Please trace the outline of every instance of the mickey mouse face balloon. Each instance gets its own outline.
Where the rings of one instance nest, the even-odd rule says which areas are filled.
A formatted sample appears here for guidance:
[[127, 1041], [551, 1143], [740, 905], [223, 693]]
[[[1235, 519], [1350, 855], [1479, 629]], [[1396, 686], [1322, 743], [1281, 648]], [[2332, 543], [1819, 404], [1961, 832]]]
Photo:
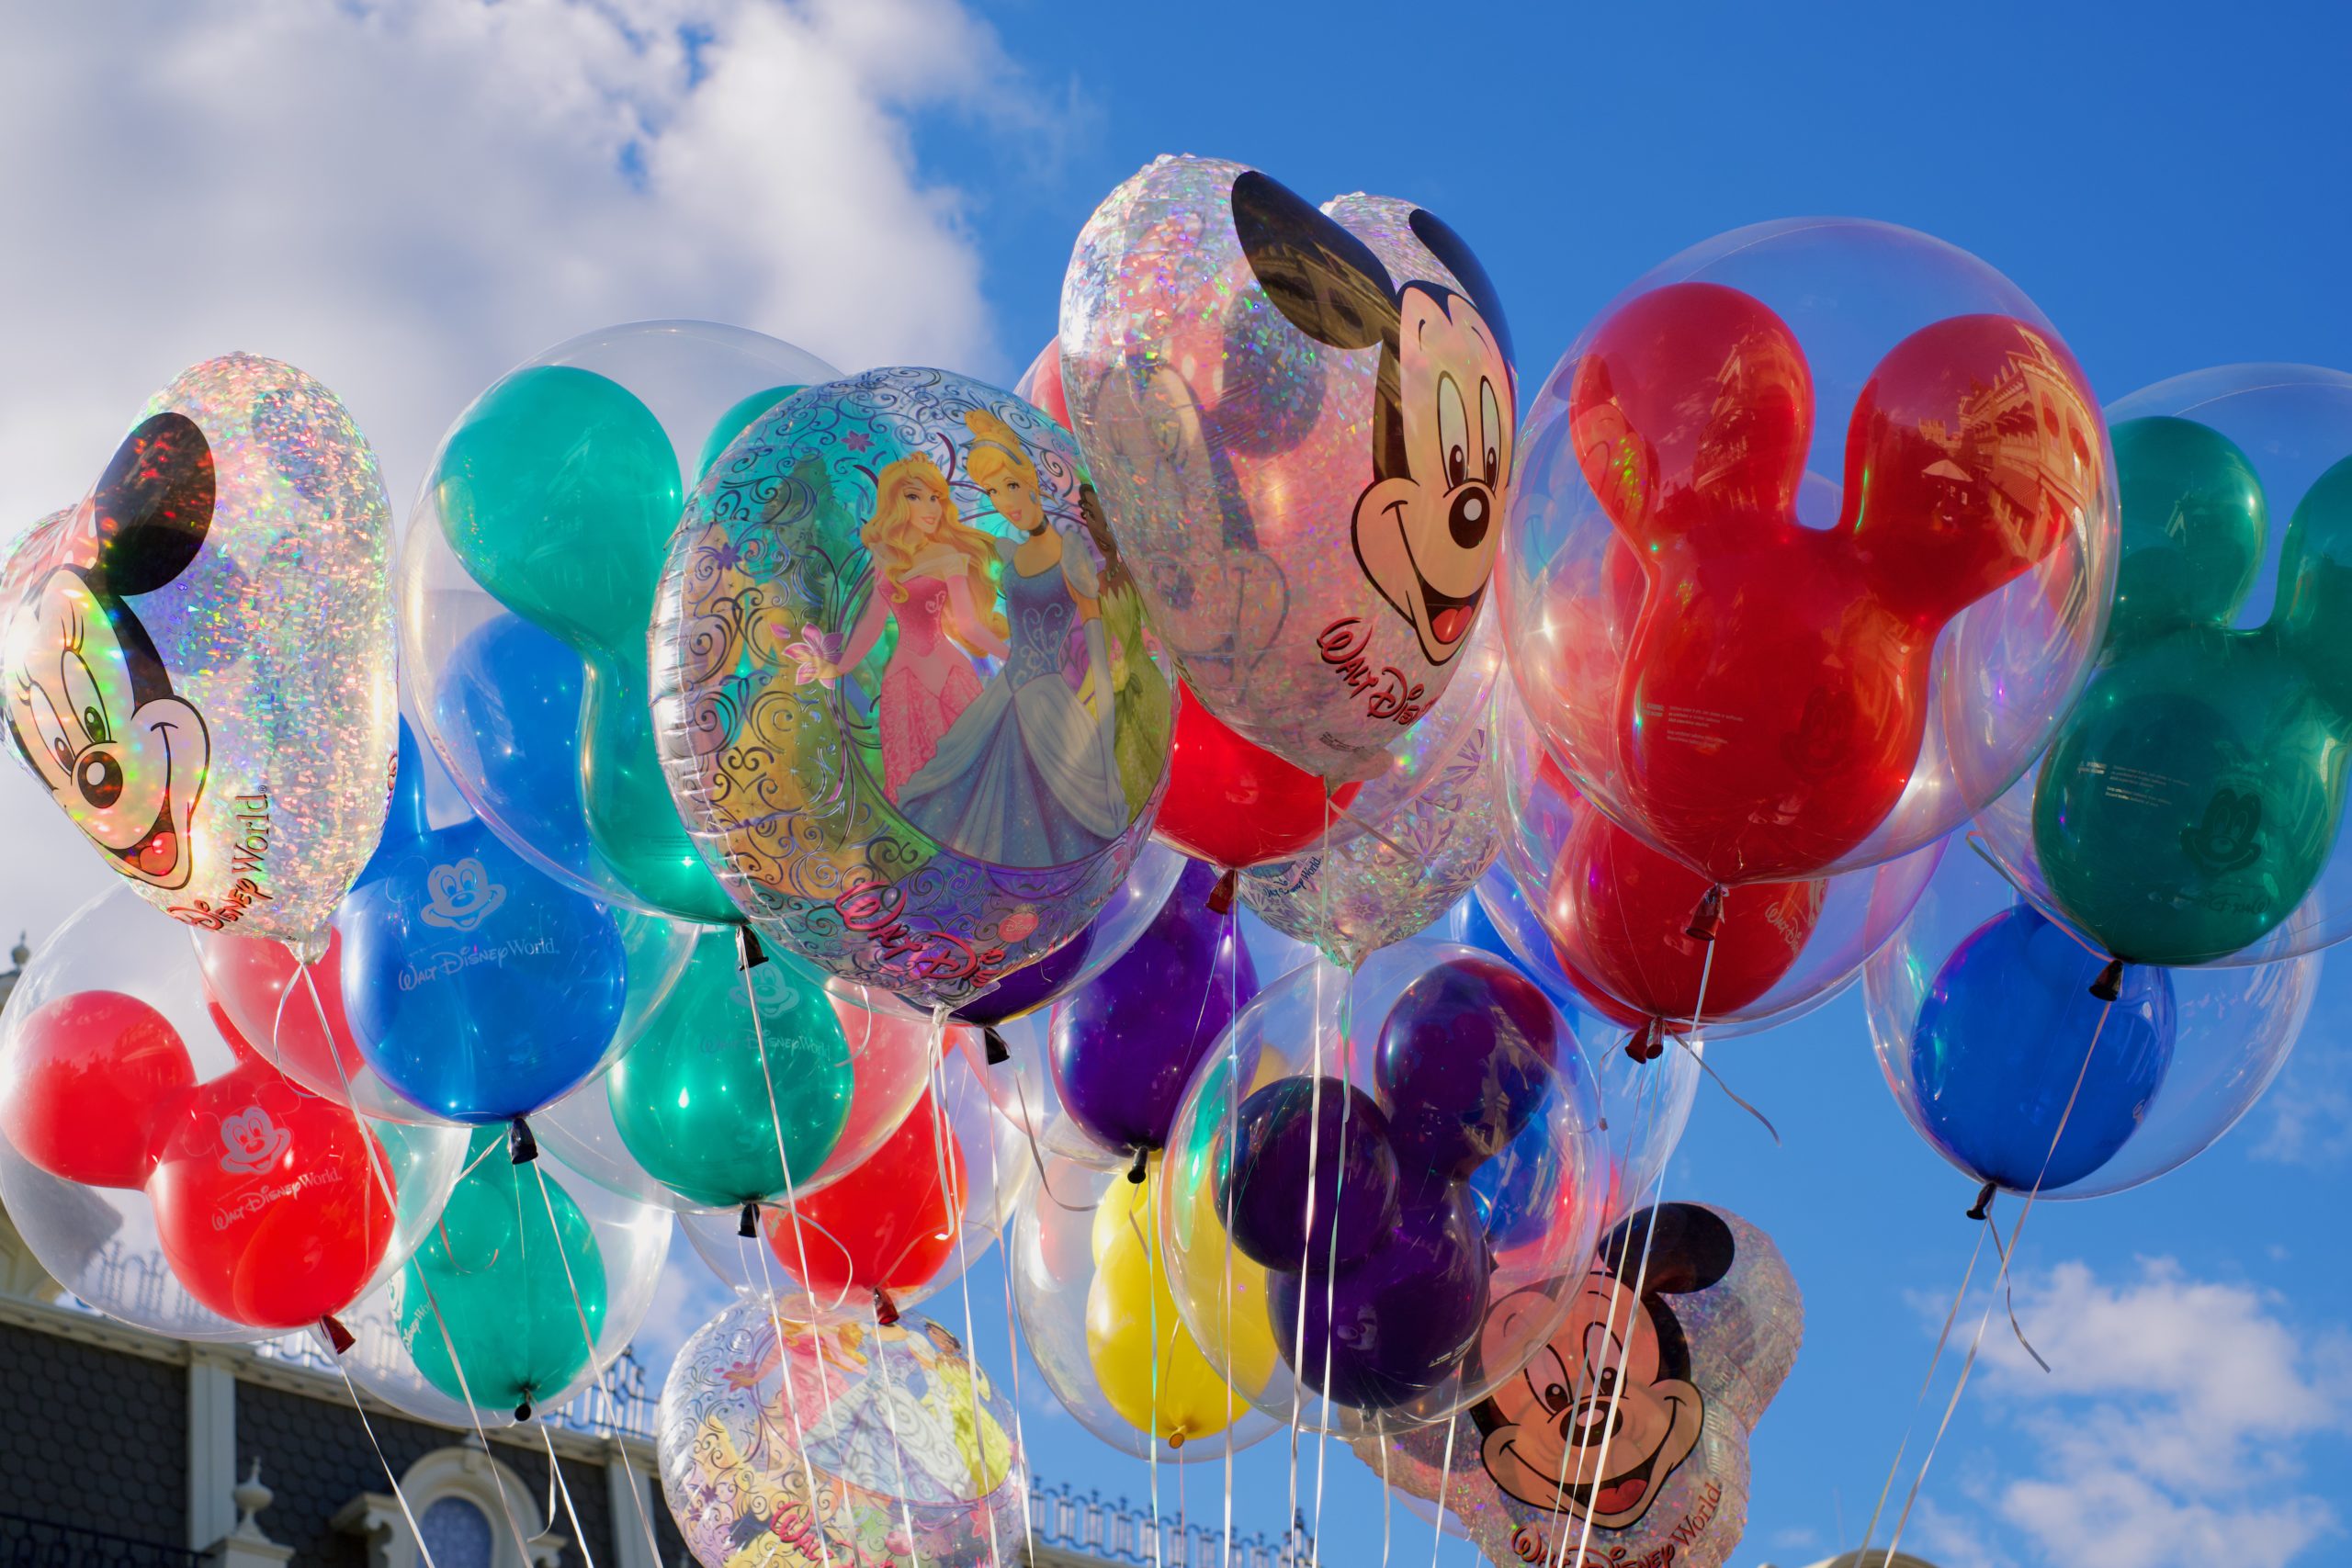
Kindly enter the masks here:
[[1082, 231], [1064, 288], [1061, 327], [1063, 389], [1109, 523], [1192, 689], [1227, 726], [1309, 773], [1336, 782], [1368, 777], [1447, 687], [1480, 609], [1500, 540], [1515, 446], [1516, 398], [1510, 340], [1495, 289], [1467, 245], [1436, 216], [1402, 201], [1356, 195], [1317, 209], [1265, 175], [1221, 161], [1163, 157], [1113, 193]]
[[382, 818], [394, 726], [388, 576], [389, 513], [374, 457], [334, 395], [296, 368], [240, 354], [192, 367], [153, 400], [81, 506], [31, 534], [0, 574], [0, 697], [13, 745], [31, 773], [94, 846], [154, 905], [190, 925], [300, 942], [322, 938], [328, 914], [373, 845]]

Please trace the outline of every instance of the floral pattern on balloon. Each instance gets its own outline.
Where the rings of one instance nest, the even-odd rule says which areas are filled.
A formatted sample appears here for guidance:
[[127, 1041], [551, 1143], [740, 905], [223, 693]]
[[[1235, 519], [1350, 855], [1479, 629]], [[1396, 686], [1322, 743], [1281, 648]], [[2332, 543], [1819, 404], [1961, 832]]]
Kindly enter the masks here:
[[767, 934], [834, 972], [925, 1003], [959, 1003], [1073, 937], [1120, 885], [1149, 829], [1164, 781], [1173, 688], [1154, 653], [1140, 598], [1103, 526], [1073, 442], [1041, 412], [1011, 395], [941, 370], [888, 367], [800, 392], [755, 423], [715, 462], [680, 519], [653, 632], [656, 726], [673, 791], [708, 860], [741, 909]]

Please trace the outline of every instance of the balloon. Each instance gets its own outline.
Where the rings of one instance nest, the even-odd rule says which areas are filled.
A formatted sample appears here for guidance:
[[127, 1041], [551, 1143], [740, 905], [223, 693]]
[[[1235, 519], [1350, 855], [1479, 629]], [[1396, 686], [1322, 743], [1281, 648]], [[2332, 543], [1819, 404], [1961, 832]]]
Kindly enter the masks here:
[[1217, 874], [1201, 862], [1189, 862], [1170, 897], [1125, 954], [1056, 1009], [1050, 1028], [1053, 1083], [1065, 1110], [1102, 1147], [1118, 1151], [1155, 1149], [1163, 1145], [1186, 1084], [1236, 1011], [1258, 994], [1257, 972], [1229, 920], [1209, 913], [1205, 902]]
[[2084, 937], [2019, 901], [2017, 889], [1983, 856], [1953, 852], [1904, 926], [1864, 969], [1864, 988], [1873, 1042], [1889, 1090], [1921, 1137], [1973, 1181], [2064, 1199], [2102, 1195], [2144, 1183], [2202, 1152], [2247, 1111], [2279, 1070], [2309, 1012], [2320, 966], [2313, 953], [2275, 964], [2169, 969], [2109, 964]]
[[[1590, 1075], [1548, 998], [1490, 958], [1461, 946], [1417, 941], [1380, 950], [1352, 974], [1302, 967], [1271, 985], [1238, 1016], [1188, 1091], [1167, 1146], [1159, 1213], [1163, 1255], [1180, 1314], [1214, 1371], [1257, 1409], [1306, 1427], [1347, 1434], [1439, 1421], [1487, 1394], [1548, 1336], [1553, 1323], [1534, 1316], [1474, 1356], [1482, 1302], [1555, 1280], [1588, 1256], [1610, 1182]], [[1250, 1359], [1257, 1335], [1271, 1331], [1278, 1354], [1270, 1365]]]
[[[1531, 413], [1499, 592], [1513, 671], [1544, 744], [1600, 810], [1714, 884], [1786, 881], [1882, 863], [1941, 837], [2012, 782], [2045, 742], [2082, 682], [2103, 621], [2116, 533], [2106, 432], [2079, 367], [2028, 299], [1984, 264], [1925, 236], [1881, 224], [1809, 219], [1736, 231], [1667, 262], [1604, 312], [1557, 368]], [[1807, 470], [1826, 468], [1842, 430], [1843, 485]]]
[[1183, 855], [1154, 843], [1140, 850], [1126, 880], [1087, 926], [1054, 953], [1003, 977], [993, 988], [954, 1010], [950, 1016], [959, 1021], [991, 1027], [1038, 1012], [1062, 998], [1092, 984], [1104, 970], [1120, 959], [1159, 916], [1188, 862]]
[[1476, 617], [1498, 546], [1514, 460], [1515, 387], [1508, 332], [1492, 283], [1461, 238], [1430, 213], [1390, 197], [1344, 197], [1321, 212], [1265, 175], [1218, 160], [1161, 157], [1111, 194], [1082, 230], [1063, 287], [1061, 383], [1107, 518], [1192, 692], [1243, 739], [1335, 784], [1382, 773], [1396, 738], [1442, 696]]
[[1930, 1140], [1959, 1167], [2014, 1191], [2069, 1185], [2105, 1165], [2136, 1131], [2170, 1063], [2177, 1027], [2175, 998], [2165, 969], [2127, 968], [2112, 1004], [2091, 994], [2104, 961], [2029, 907], [2018, 905], [1986, 920], [1954, 951], [1930, 983], [1915, 1028], [1908, 1064], [1914, 1095]]
[[608, 1311], [605, 1269], [594, 1232], [579, 1205], [559, 1182], [537, 1191], [541, 1173], [508, 1163], [496, 1129], [476, 1131], [468, 1150], [468, 1166], [433, 1233], [403, 1270], [394, 1295], [401, 1333], [424, 1379], [447, 1397], [484, 1406], [514, 1407], [516, 1420], [526, 1419], [533, 1403], [571, 1384], [589, 1365], [593, 1344]]
[[[1721, 1568], [1745, 1532], [1751, 1429], [1790, 1371], [1803, 1335], [1803, 1302], [1786, 1263], [1767, 1235], [1726, 1210], [1679, 1201], [1644, 1210], [1612, 1232], [1555, 1332], [1522, 1371], [1452, 1424], [1356, 1438], [1357, 1454], [1410, 1496], [1442, 1499], [1492, 1563], [1537, 1563], [1589, 1551], [1592, 1561]], [[1486, 1336], [1508, 1335], [1520, 1314], [1549, 1305], [1524, 1294], [1498, 1298], [1487, 1312]]]
[[1181, 686], [1169, 763], [1169, 784], [1156, 826], [1157, 836], [1192, 856], [1222, 867], [1239, 869], [1295, 858], [1321, 841], [1363, 788], [1360, 780], [1332, 785], [1246, 739], [1220, 721], [1189, 688]]
[[186, 1046], [164, 1017], [135, 998], [110, 991], [72, 992], [24, 1013], [15, 1026], [13, 1046], [0, 1065], [0, 1134], [24, 1157], [61, 1179], [85, 1185], [141, 1189], [154, 1169], [159, 1125], [197, 1081]]
[[729, 933], [710, 928], [698, 938], [686, 971], [639, 1041], [613, 1064], [604, 1081], [613, 1120], [630, 1154], [660, 1182], [696, 1206], [731, 1207], [781, 1197], [791, 1178], [811, 1178], [833, 1153], [849, 1118], [855, 1077], [847, 1035], [819, 976], [788, 956], [776, 955], [752, 971], [750, 987], [758, 1013], [754, 1021]]
[[[397, 1271], [431, 1225], [458, 1175], [465, 1141], [454, 1128], [395, 1126], [307, 1092], [214, 1021], [188, 931], [145, 906], [133, 887], [116, 884], [63, 923], [26, 965], [0, 1021], [0, 1202], [39, 1265], [83, 1303], [139, 1327], [187, 1340], [257, 1341], [346, 1313], [378, 1280]], [[280, 944], [238, 937], [234, 940], [286, 956]]]
[[704, 1568], [741, 1568], [749, 1561], [773, 1568], [922, 1568], [1010, 1561], [1023, 1537], [1023, 1468], [1012, 1406], [955, 1337], [936, 1324], [910, 1316], [893, 1326], [850, 1321], [817, 1326], [779, 1317], [768, 1302], [743, 1299], [696, 1332], [679, 1351], [662, 1393], [658, 1450], [663, 1495], [688, 1551]]
[[1077, 934], [1118, 888], [1149, 829], [1164, 779], [1172, 692], [1148, 642], [1140, 598], [1084, 502], [1088, 479], [1066, 434], [1012, 396], [941, 371], [886, 368], [797, 393], [749, 429], [695, 491], [674, 537], [653, 634], [657, 730], [679, 804], [744, 919], [828, 971], [927, 1005], [957, 1005]]
[[187, 924], [295, 942], [313, 949], [380, 824], [393, 747], [394, 699], [388, 578], [390, 516], [374, 456], [334, 394], [294, 367], [240, 353], [194, 366], [152, 400], [87, 498], [64, 524], [29, 535], [0, 573], [0, 678], [6, 678], [7, 729], [28, 771], [104, 856], [153, 905]]
[[[690, 321], [650, 321], [605, 329], [559, 345], [498, 380], [460, 414], [436, 454], [402, 547], [401, 627], [412, 718], [481, 820], [539, 869], [605, 904], [710, 923], [740, 918], [701, 859], [667, 792], [649, 718], [646, 634], [671, 534], [703, 454], [792, 388], [831, 378], [832, 368], [794, 346], [740, 329]], [[510, 616], [545, 635], [535, 638], [511, 626]]]
[[195, 942], [206, 997], [223, 1037], [239, 1055], [267, 1062], [306, 1089], [391, 1120], [414, 1120], [419, 1110], [375, 1077], [353, 1038], [341, 993], [341, 936], [330, 926], [325, 950], [313, 964], [302, 964], [280, 943], [222, 932], [198, 932]]
[[[2352, 378], [2335, 372], [2267, 366], [2230, 367], [2171, 380], [2126, 399], [2111, 413], [2122, 511], [2122, 558], [2107, 637], [2090, 686], [2054, 739], [2031, 789], [1991, 812], [1985, 828], [1997, 853], [2028, 887], [2109, 952], [2138, 964], [2272, 961], [2328, 943], [2352, 931], [2341, 887], [2325, 887], [2341, 835], [2352, 682], [2335, 649], [2352, 632], [2352, 601], [2338, 604], [2337, 572], [2352, 557]], [[2277, 599], [2262, 625], [2247, 625], [2248, 602], [2275, 556]], [[2271, 541], [2273, 517], [2292, 508], [2283, 541]]]

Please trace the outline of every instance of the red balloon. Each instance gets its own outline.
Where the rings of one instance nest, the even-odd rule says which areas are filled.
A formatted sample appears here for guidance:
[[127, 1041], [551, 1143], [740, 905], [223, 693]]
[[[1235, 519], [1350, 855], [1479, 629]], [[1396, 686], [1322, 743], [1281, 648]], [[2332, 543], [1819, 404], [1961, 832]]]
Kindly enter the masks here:
[[868, 1158], [822, 1190], [798, 1199], [791, 1209], [766, 1211], [763, 1221], [769, 1246], [788, 1272], [800, 1279], [804, 1247], [808, 1269], [802, 1283], [820, 1295], [839, 1300], [852, 1292], [900, 1291], [928, 1283], [953, 1254], [961, 1222], [966, 1179], [964, 1156], [951, 1129], [944, 1141], [945, 1191], [942, 1186], [941, 1120], [927, 1090], [899, 1126]]
[[340, 990], [340, 937], [331, 928], [326, 953], [311, 966], [308, 983], [287, 947], [274, 941], [217, 933], [198, 936], [198, 947], [209, 1010], [239, 1058], [274, 1063], [310, 1089], [343, 1102], [342, 1086], [356, 1079], [366, 1066], [347, 1023]]
[[1745, 885], [1726, 889], [1708, 968], [1708, 944], [1688, 934], [1694, 911], [1709, 887], [1705, 878], [1646, 845], [1595, 811], [1584, 812], [1565, 842], [1549, 886], [1544, 921], [1567, 976], [1601, 1013], [1631, 1027], [1655, 1020], [1682, 1022], [1731, 1011], [1758, 999], [1792, 966], [1818, 919], [1826, 886], [1820, 880]]
[[1029, 401], [1067, 430], [1072, 429], [1062, 377], [1058, 336], [1048, 343], [1033, 362], [1023, 378], [1027, 385], [1024, 395]]
[[1815, 415], [1809, 369], [1791, 329], [1757, 299], [1718, 284], [1686, 282], [1656, 288], [1617, 309], [1577, 364], [1568, 409], [1581, 467], [1643, 581], [1613, 717], [1623, 794], [1648, 838], [1715, 881], [1729, 884], [1798, 878], [1839, 860], [1871, 835], [1902, 795], [1920, 754], [1933, 646], [1945, 623], [2047, 557], [2090, 499], [2101, 465], [2098, 419], [2086, 382], [2064, 345], [2019, 319], [1990, 314], [1952, 317], [1918, 330], [1884, 356], [1860, 394], [1848, 433], [1842, 517], [1828, 530], [1802, 525], [1794, 510]]
[[135, 1189], [144, 1185], [154, 1166], [157, 1133], [175, 1106], [195, 1086], [195, 1070], [184, 1042], [164, 1014], [133, 997], [110, 991], [83, 991], [55, 998], [27, 1015], [17, 1027], [13, 1047], [0, 1062], [0, 1131], [23, 1156], [52, 1176], [85, 1185]]
[[1326, 792], [1326, 782], [1243, 739], [1214, 716], [1187, 686], [1182, 686], [1172, 737], [1168, 785], [1155, 829], [1159, 838], [1194, 858], [1233, 870], [1295, 857], [1317, 846], [1329, 823], [1356, 797], [1362, 784], [1351, 782]]
[[162, 1143], [148, 1190], [164, 1257], [187, 1293], [220, 1315], [261, 1328], [301, 1327], [347, 1305], [364, 1288], [384, 1258], [393, 1229], [390, 1168], [379, 1145], [348, 1109], [301, 1091], [266, 1064], [252, 1061], [204, 1084], [188, 1096]]

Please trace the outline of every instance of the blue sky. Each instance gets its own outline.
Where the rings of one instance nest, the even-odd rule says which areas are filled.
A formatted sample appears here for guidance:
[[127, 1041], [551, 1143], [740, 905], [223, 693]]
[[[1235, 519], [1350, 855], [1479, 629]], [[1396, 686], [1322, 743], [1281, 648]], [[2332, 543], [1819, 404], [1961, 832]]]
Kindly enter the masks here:
[[[2024, 6], [1615, 7], [1193, 3], [1180, 6], [893, 0], [780, 7], [744, 0], [417, 0], [328, 7], [287, 1], [247, 7], [141, 6], [17, 13], [0, 62], [0, 195], [16, 237], [0, 261], [0, 537], [79, 494], [140, 399], [189, 359], [239, 346], [295, 359], [341, 390], [383, 449], [401, 510], [435, 437], [467, 398], [508, 365], [588, 327], [660, 314], [726, 319], [801, 342], [842, 365], [934, 362], [1008, 380], [1050, 332], [1069, 244], [1094, 201], [1159, 152], [1200, 152], [1255, 163], [1314, 197], [1362, 188], [1419, 199], [1469, 237], [1503, 291], [1531, 379], [1612, 293], [1665, 256], [1724, 229], [1785, 215], [1843, 212], [1912, 223], [1980, 254], [2035, 297], [2109, 400], [2164, 376], [2236, 360], [2292, 359], [2351, 368], [2352, 145], [2341, 98], [2352, 27], [2335, 7]], [[2341, 1242], [2352, 1179], [2351, 965], [2340, 966], [2272, 1095], [2210, 1155], [2144, 1190], [2035, 1213], [2018, 1269], [2019, 1315], [2056, 1370], [2046, 1378], [1998, 1340], [1946, 1439], [1905, 1541], [1948, 1566], [2352, 1563], [2352, 1265]], [[1884, 1090], [1852, 998], [1790, 1027], [1722, 1046], [1720, 1067], [1779, 1124], [1784, 1146], [1709, 1092], [1669, 1172], [1668, 1194], [1732, 1206], [1780, 1240], [1808, 1298], [1807, 1346], [1756, 1437], [1751, 1530], [1734, 1562], [1801, 1564], [1860, 1540], [1971, 1244], [1967, 1184], [1911, 1135]], [[52, 925], [96, 884], [14, 773], [0, 786], [0, 925]], [[1033, 1403], [1028, 1435], [1045, 1473], [1140, 1498], [1149, 1477]], [[1377, 1561], [1378, 1483], [1341, 1457], [1324, 1496], [1326, 1562]], [[1243, 1464], [1241, 1517], [1277, 1524], [1284, 1469], [1272, 1444]], [[1002, 1360], [1000, 1274], [974, 1276], [984, 1351]], [[1430, 1537], [1399, 1508], [1394, 1561], [1419, 1562]], [[707, 1287], [682, 1274], [667, 1300], [707, 1302]], [[1186, 1478], [1196, 1516], [1215, 1470]]]

